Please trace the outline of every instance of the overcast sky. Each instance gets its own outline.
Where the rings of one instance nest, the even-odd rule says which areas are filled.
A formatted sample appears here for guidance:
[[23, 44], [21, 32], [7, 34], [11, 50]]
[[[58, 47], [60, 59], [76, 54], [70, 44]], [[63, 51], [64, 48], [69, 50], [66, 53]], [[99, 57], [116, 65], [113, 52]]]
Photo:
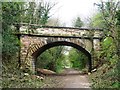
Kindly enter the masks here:
[[[75, 17], [80, 16], [83, 21], [85, 22], [88, 20], [86, 19], [90, 17], [97, 12], [97, 8], [94, 4], [94, 3], [98, 3], [100, 0], [46, 0], [44, 1], [48, 1], [52, 3], [57, 3], [56, 5], [51, 12], [52, 16], [53, 15], [52, 17], [54, 18], [54, 17], [59, 19], [61, 22], [66, 24], [66, 26], [71, 26], [71, 23]], [[107, 0], [101, 0], [103, 1], [109, 1]], [[38, 0], [36, 1], [41, 1], [39, 0]]]
[[51, 13], [54, 14], [52, 17], [59, 18], [61, 22], [66, 23], [67, 26], [71, 26], [71, 22], [75, 17], [80, 16], [83, 21], [84, 19], [84, 21], [89, 17], [95, 13], [97, 9], [96, 8], [94, 5], [94, 3], [96, 3], [100, 0], [48, 0], [54, 3], [55, 2], [57, 3], [55, 7], [54, 8]]

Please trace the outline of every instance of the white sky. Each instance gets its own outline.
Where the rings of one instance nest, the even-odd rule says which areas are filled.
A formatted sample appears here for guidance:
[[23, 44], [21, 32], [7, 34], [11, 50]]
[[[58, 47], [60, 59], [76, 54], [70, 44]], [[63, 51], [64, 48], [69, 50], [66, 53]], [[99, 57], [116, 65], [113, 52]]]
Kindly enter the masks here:
[[[94, 3], [98, 3], [100, 0], [44, 0], [42, 1], [47, 1], [53, 3], [57, 3], [53, 10], [52, 9], [51, 13], [53, 16], [51, 17], [55, 18], [54, 17], [59, 19], [61, 22], [66, 24], [66, 26], [71, 26], [72, 22], [75, 17], [80, 16], [83, 21], [86, 22], [88, 18], [89, 18], [94, 14], [97, 12], [97, 8], [94, 4]], [[103, 1], [109, 1], [107, 0], [101, 0]], [[39, 1], [41, 0], [36, 0]]]
[[54, 14], [53, 17], [58, 18], [59, 18], [61, 22], [66, 24], [66, 26], [71, 26], [71, 23], [74, 18], [78, 16], [80, 16], [82, 20], [86, 21], [85, 20], [96, 12], [96, 8], [95, 10], [96, 6], [95, 8], [94, 3], [100, 1], [98, 0], [49, 0], [49, 1], [58, 3], [55, 5], [57, 6], [55, 6], [53, 11], [51, 12]]

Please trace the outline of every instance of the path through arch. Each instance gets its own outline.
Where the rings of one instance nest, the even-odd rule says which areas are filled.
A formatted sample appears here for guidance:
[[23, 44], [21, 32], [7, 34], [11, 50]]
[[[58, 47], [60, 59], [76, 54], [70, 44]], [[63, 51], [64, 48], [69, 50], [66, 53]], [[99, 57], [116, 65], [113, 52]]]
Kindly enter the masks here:
[[[35, 52], [32, 54], [33, 58], [36, 60], [38, 56], [46, 50], [53, 47], [62, 45], [66, 46], [70, 46], [73, 47], [82, 52], [88, 57], [88, 66], [89, 64], [88, 68], [88, 72], [91, 72], [92, 68], [91, 54], [86, 50], [82, 47], [76, 44], [70, 42], [64, 41], [59, 41], [55, 42], [49, 43], [40, 48]], [[35, 62], [35, 61], [34, 60], [34, 62]]]

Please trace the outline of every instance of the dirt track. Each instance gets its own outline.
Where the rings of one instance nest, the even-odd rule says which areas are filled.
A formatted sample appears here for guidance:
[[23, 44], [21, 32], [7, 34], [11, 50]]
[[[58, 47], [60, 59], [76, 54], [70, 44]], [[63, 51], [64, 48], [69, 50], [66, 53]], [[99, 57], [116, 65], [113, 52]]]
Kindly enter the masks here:
[[[80, 74], [80, 72], [76, 70], [72, 69], [67, 69], [63, 72], [63, 76], [62, 74], [60, 75], [55, 76], [57, 75], [54, 76], [47, 76], [51, 79], [50, 83], [48, 80], [47, 84], [48, 82], [49, 84], [44, 87], [46, 88], [50, 88], [48, 87], [57, 88], [90, 88], [90, 84], [88, 80], [87, 75], [84, 75]], [[52, 80], [52, 84], [51, 82]]]

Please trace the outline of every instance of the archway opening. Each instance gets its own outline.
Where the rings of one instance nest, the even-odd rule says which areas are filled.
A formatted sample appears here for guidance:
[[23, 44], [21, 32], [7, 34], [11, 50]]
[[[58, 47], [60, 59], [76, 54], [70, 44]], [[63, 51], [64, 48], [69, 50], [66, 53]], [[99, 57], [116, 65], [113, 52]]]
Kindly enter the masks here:
[[[44, 62], [46, 65], [46, 67], [44, 68], [53, 69], [53, 71], [56, 71], [54, 70], [56, 67], [54, 69], [54, 63], [56, 63], [55, 60], [58, 59], [59, 56], [62, 51], [62, 54], [65, 54], [66, 53], [66, 50], [60, 51], [63, 49], [67, 49], [68, 50], [67, 52], [71, 50], [69, 50], [68, 49], [70, 47], [66, 47], [66, 48], [63, 46], [70, 46], [80, 53], [83, 53], [80, 55], [85, 55], [87, 58], [87, 62], [86, 60], [88, 68], [88, 72], [91, 72], [92, 66], [91, 61], [91, 57], [90, 53], [80, 46], [70, 42], [62, 41], [58, 41], [60, 42], [54, 42], [47, 44], [40, 48], [34, 53], [33, 52], [33, 56], [35, 60], [35, 67], [38, 68], [40, 68], [38, 67], [43, 65], [38, 65], [38, 63], [42, 62], [43, 63]], [[51, 52], [49, 51], [53, 50], [53, 52], [51, 53], [54, 57], [54, 54], [58, 53], [57, 54], [52, 60], [51, 57], [52, 56], [49, 56], [49, 53], [48, 56], [47, 53], [45, 54], [43, 53], [46, 52]], [[45, 60], [44, 55], [46, 55], [49, 57], [49, 58], [50, 59], [45, 61], [38, 60], [38, 59], [43, 58], [44, 58]], [[69, 62], [73, 64], [74, 62], [74, 65], [71, 65], [75, 67], [75, 63], [76, 63], [74, 60], [68, 60]], [[68, 68], [69, 67], [67, 66], [72, 67], [68, 65], [64, 65], [64, 68]], [[77, 62], [79, 61], [83, 63], [82, 60], [78, 60]], [[67, 59], [63, 60], [64, 63], [67, 61], [65, 60]], [[56, 51], [54, 51], [54, 50], [55, 47], [55, 50], [58, 50]], [[58, 61], [59, 63], [58, 64], [62, 63]], [[71, 56], [75, 56], [77, 55], [73, 55]], [[64, 59], [64, 57], [62, 58]], [[48, 58], [46, 58], [47, 60]]]

